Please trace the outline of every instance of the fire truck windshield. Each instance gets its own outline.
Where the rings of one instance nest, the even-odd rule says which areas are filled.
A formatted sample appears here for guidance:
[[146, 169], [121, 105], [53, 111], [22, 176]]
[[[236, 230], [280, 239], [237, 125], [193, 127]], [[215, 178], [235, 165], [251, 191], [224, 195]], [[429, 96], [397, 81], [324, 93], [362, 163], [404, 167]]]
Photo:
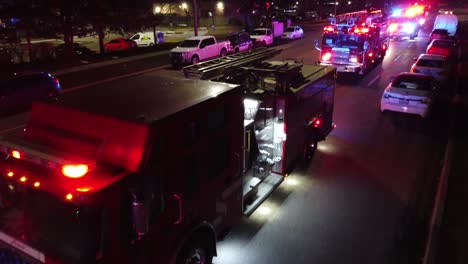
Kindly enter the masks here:
[[343, 48], [362, 49], [365, 41], [366, 37], [365, 35], [355, 34], [336, 34], [333, 33], [329, 34], [324, 34], [322, 44], [324, 46], [334, 48], [334, 47], [339, 48]]

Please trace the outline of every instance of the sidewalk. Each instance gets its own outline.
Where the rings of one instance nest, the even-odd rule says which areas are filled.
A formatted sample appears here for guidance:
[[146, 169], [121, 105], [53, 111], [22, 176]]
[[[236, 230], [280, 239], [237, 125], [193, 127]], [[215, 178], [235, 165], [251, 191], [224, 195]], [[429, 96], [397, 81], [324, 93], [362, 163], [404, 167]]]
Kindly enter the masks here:
[[441, 264], [464, 264], [468, 263], [468, 84], [468, 50], [468, 42], [465, 38], [463, 45], [464, 51], [463, 61], [459, 66], [459, 82], [460, 84], [458, 94], [455, 101], [456, 103], [454, 108], [455, 122], [454, 130], [452, 134], [453, 150], [453, 157], [451, 165], [451, 169], [448, 176], [448, 186], [444, 214], [442, 218], [440, 229], [438, 231], [436, 254], [434, 263]]

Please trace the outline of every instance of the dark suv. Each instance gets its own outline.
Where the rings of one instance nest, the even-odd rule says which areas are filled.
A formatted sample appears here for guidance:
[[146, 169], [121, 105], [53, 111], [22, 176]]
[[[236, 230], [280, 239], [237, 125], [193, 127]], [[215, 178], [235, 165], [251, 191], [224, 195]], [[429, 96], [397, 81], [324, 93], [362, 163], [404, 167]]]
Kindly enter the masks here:
[[0, 116], [4, 116], [30, 110], [33, 101], [54, 100], [62, 93], [62, 91], [59, 80], [49, 73], [43, 72], [23, 72], [25, 73], [16, 74], [0, 82]]
[[232, 33], [227, 36], [226, 41], [227, 39], [230, 43], [228, 50], [229, 53], [236, 53], [246, 51], [253, 49], [253, 43], [251, 38], [250, 37], [249, 33], [248, 33], [244, 31], [242, 31], [238, 32]]

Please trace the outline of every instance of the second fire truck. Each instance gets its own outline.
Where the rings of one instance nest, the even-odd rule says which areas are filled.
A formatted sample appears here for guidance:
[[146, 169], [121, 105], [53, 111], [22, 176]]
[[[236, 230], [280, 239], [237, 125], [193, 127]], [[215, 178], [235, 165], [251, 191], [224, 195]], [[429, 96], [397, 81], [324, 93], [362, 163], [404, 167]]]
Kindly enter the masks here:
[[324, 27], [321, 43], [321, 47], [319, 47], [319, 42], [315, 40], [315, 46], [320, 52], [319, 64], [323, 65], [331, 65], [337, 68], [337, 72], [348, 72], [362, 75], [366, 73], [373, 65], [384, 57], [389, 46], [389, 35], [387, 29], [387, 24], [386, 17], [381, 10], [364, 10], [355, 12], [343, 14], [334, 17], [330, 20], [330, 24]]

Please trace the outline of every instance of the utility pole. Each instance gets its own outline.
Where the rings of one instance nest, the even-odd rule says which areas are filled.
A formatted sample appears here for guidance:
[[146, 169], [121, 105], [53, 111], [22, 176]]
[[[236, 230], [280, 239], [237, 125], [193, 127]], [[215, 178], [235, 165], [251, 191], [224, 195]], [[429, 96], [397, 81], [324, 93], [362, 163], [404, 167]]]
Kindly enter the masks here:
[[194, 36], [198, 36], [198, 9], [197, 0], [193, 0], [193, 16], [194, 22], [193, 20], [194, 26]]

